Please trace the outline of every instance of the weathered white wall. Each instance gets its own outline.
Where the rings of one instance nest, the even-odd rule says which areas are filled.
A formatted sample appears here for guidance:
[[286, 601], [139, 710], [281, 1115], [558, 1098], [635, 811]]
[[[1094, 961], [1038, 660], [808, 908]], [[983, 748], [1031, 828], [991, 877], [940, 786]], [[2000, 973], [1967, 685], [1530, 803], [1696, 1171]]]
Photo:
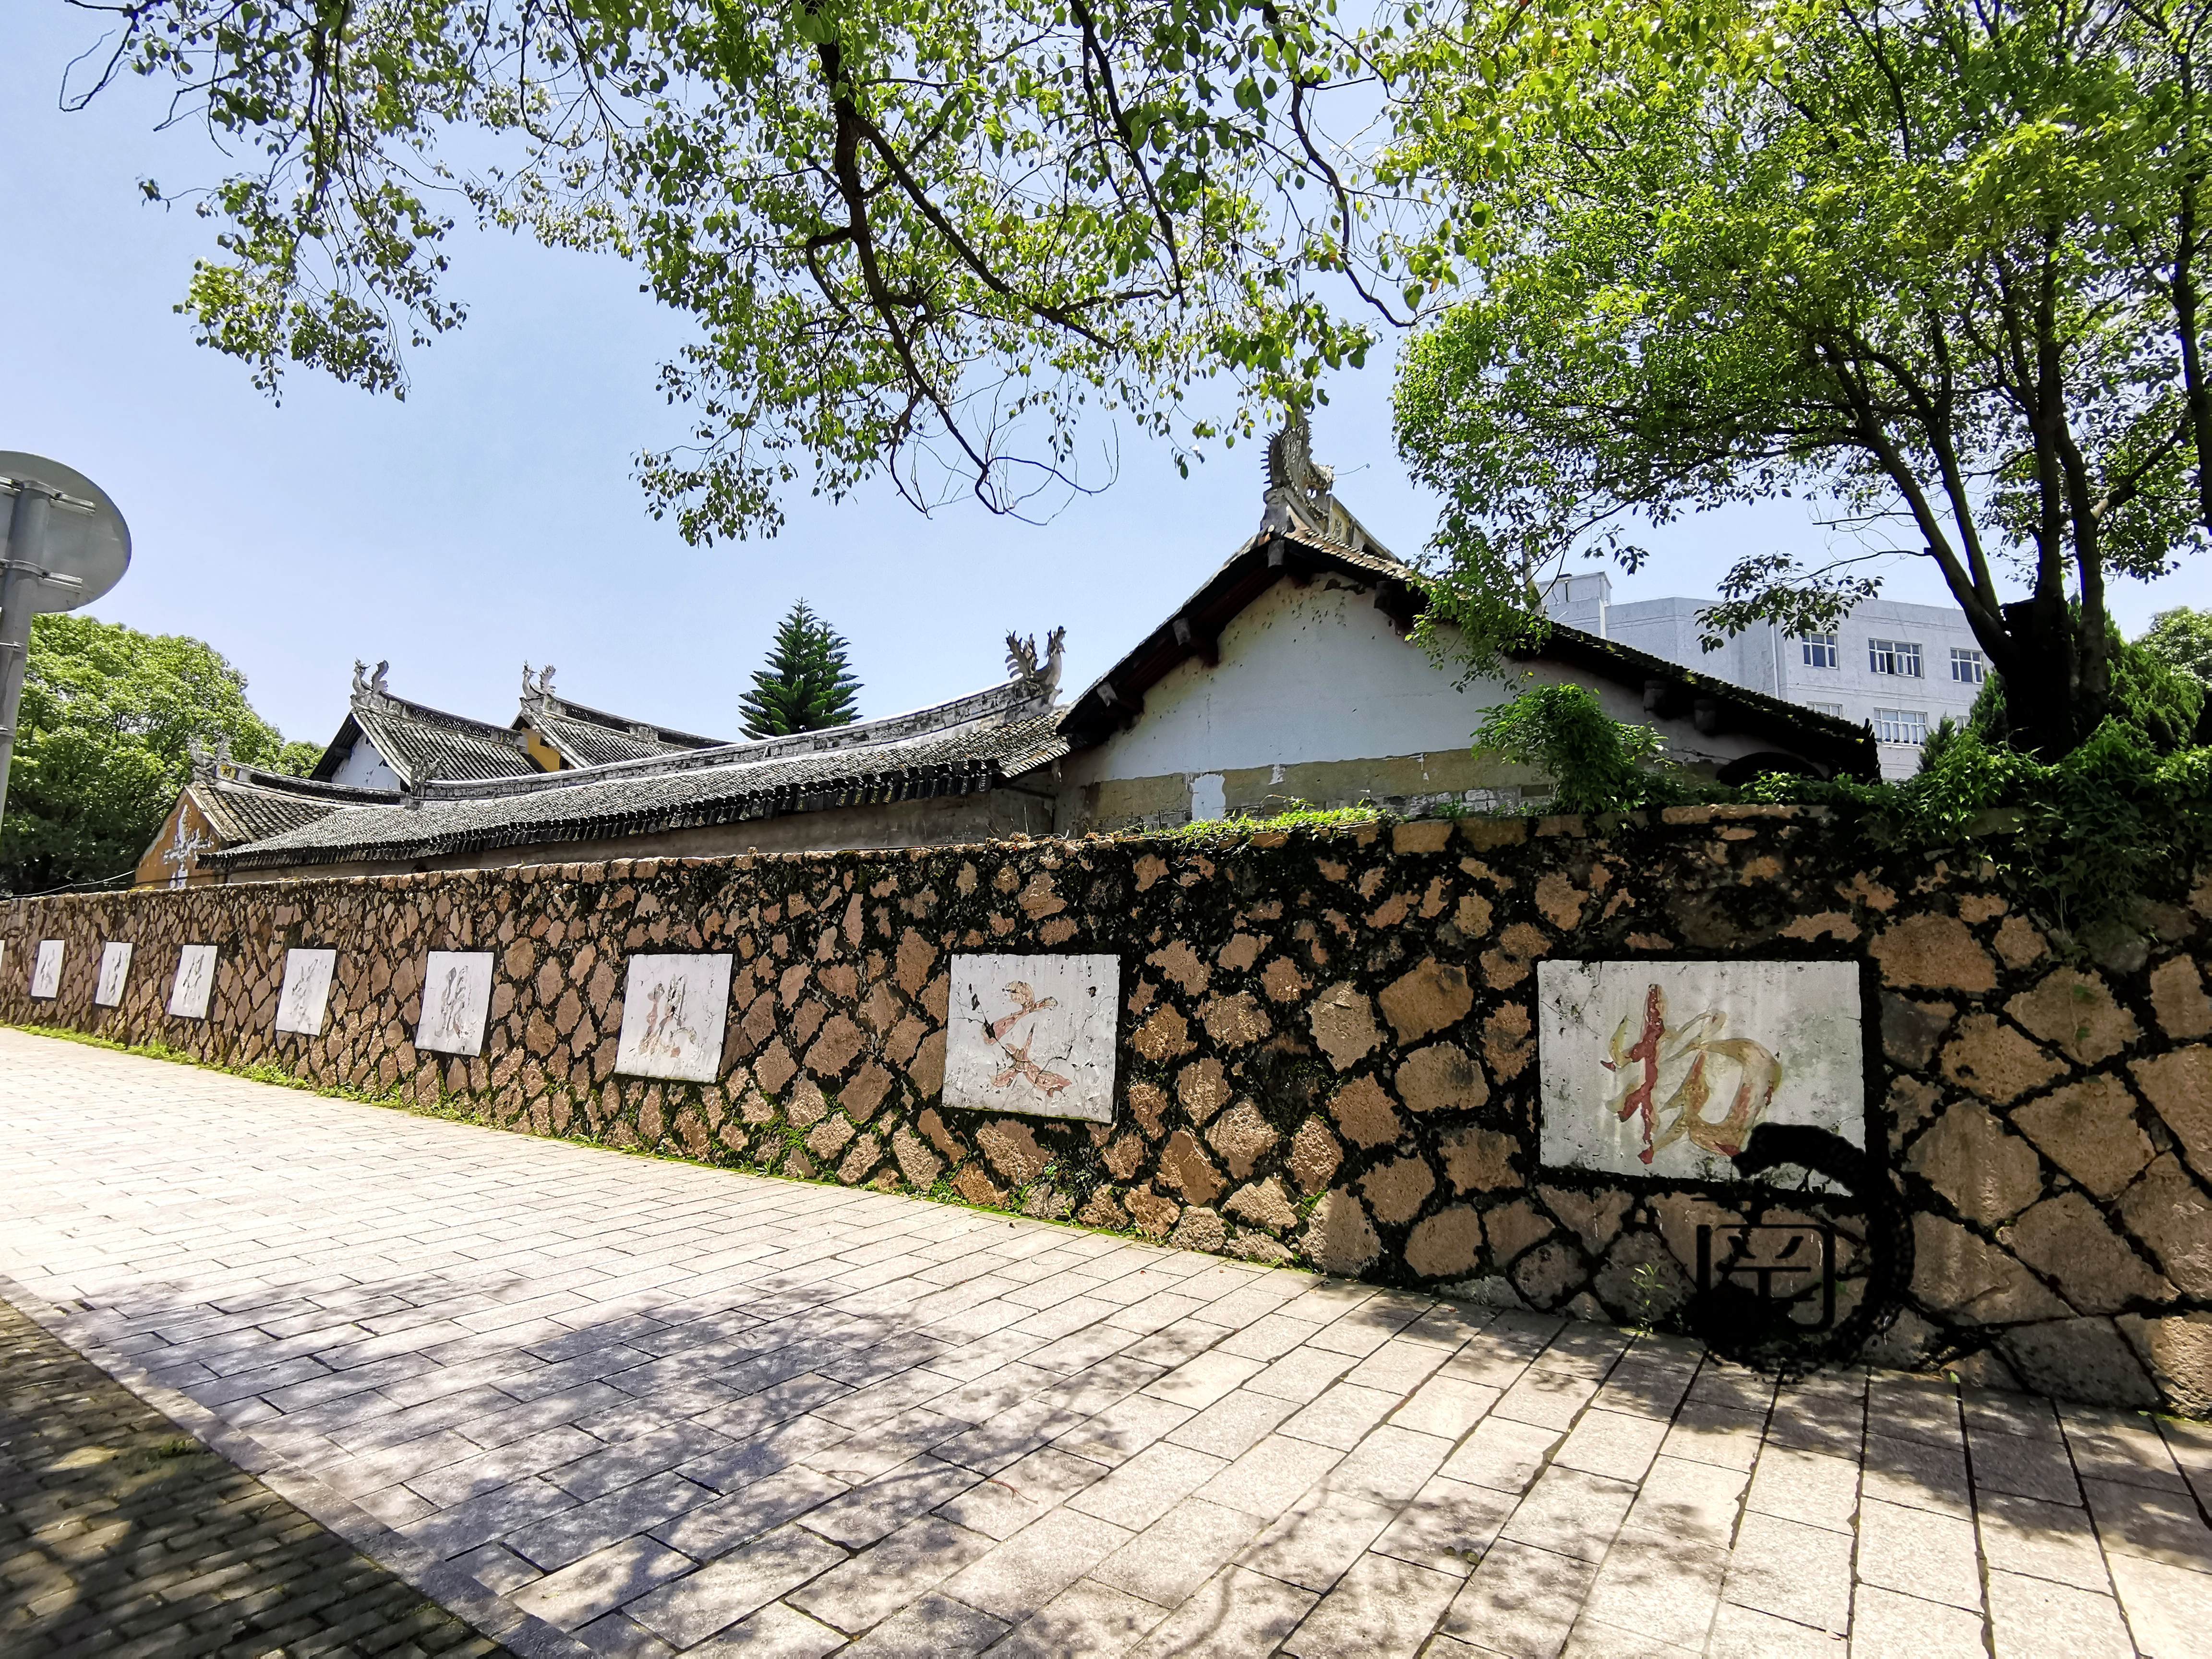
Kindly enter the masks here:
[[[1188, 659], [1146, 695], [1144, 714], [1134, 726], [1065, 763], [1071, 783], [1184, 775], [1194, 779], [1231, 769], [1394, 757], [1466, 749], [1486, 712], [1528, 684], [1583, 678], [1547, 661], [1523, 665], [1513, 679], [1483, 675], [1462, 686], [1455, 672], [1437, 667], [1423, 648], [1398, 635], [1367, 591], [1338, 579], [1319, 580], [1301, 589], [1285, 579], [1233, 619], [1221, 638], [1218, 667]], [[1721, 763], [1765, 746], [1735, 733], [1705, 738], [1686, 718], [1657, 722], [1674, 760]], [[1586, 680], [1614, 719], [1644, 721], [1641, 692], [1602, 681]]]
[[364, 735], [354, 743], [331, 779], [334, 783], [369, 789], [391, 790], [400, 787], [400, 777], [388, 766], [373, 744]]

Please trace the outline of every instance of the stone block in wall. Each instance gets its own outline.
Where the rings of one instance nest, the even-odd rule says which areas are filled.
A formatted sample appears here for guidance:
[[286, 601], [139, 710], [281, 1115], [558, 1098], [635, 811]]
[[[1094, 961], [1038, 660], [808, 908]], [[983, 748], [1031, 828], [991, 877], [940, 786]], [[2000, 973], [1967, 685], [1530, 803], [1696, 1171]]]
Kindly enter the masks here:
[[1425, 1160], [1417, 1155], [1404, 1155], [1376, 1164], [1357, 1183], [1375, 1219], [1390, 1224], [1401, 1224], [1413, 1219], [1437, 1186], [1436, 1175]]
[[1925, 913], [1901, 918], [1873, 939], [1868, 951], [1881, 967], [1886, 981], [1893, 987], [1976, 994], [1995, 990], [1997, 981], [1995, 964], [1963, 922], [1954, 916]]
[[1535, 962], [1551, 951], [1551, 939], [1540, 931], [1527, 922], [1515, 922], [1503, 930], [1494, 948], [1483, 952], [1480, 959], [1486, 982], [1492, 991], [1510, 990], [1529, 977]]
[[1915, 1071], [1928, 1066], [1957, 1012], [1954, 1003], [1938, 1000], [1923, 1001], [1886, 992], [1881, 998], [1881, 1032], [1885, 1054], [1893, 1063]]
[[1139, 1232], [1154, 1238], [1165, 1238], [1181, 1214], [1181, 1206], [1172, 1200], [1141, 1189], [1135, 1189], [1124, 1195], [1123, 1201]]
[[2121, 1081], [2110, 1074], [2099, 1074], [2062, 1087], [2014, 1109], [2009, 1118], [2058, 1168], [2100, 1199], [2112, 1199], [2151, 1161], [2155, 1150], [2136, 1121], [2136, 1103]]
[[1462, 967], [1429, 957], [1383, 988], [1377, 1000], [1401, 1045], [1411, 1043], [1460, 1023], [1473, 1010], [1474, 994]]
[[978, 1148], [1000, 1178], [1014, 1188], [1025, 1185], [1041, 1176], [1050, 1159], [1040, 1145], [1030, 1125], [1009, 1117], [988, 1123], [976, 1130], [974, 1136]]
[[1271, 1176], [1239, 1189], [1222, 1206], [1224, 1212], [1241, 1221], [1278, 1233], [1296, 1225], [1299, 1215], [1277, 1177]]
[[1513, 1136], [1480, 1127], [1470, 1127], [1447, 1134], [1440, 1143], [1445, 1176], [1455, 1192], [1463, 1195], [1518, 1188], [1523, 1182], [1510, 1163], [1521, 1145]]
[[2033, 1146], [2007, 1130], [1990, 1112], [1978, 1103], [1963, 1100], [1951, 1106], [1913, 1145], [1905, 1166], [1923, 1177], [1964, 1218], [1987, 1226], [2007, 1221], [2033, 1203], [2042, 1193], [2041, 1163]]
[[2162, 1033], [2172, 1039], [2185, 1040], [2212, 1035], [2212, 996], [2207, 996], [2203, 975], [2197, 962], [2186, 954], [2163, 962], [2150, 972], [2148, 982], [2154, 1015]]
[[1382, 1244], [1358, 1195], [1346, 1189], [1335, 1188], [1324, 1195], [1317, 1205], [1300, 1244], [1304, 1255], [1322, 1271], [1354, 1277], [1376, 1262], [1382, 1254]]
[[2198, 1416], [2212, 1416], [2212, 1313], [2199, 1312], [2159, 1316], [2122, 1316], [2117, 1323], [2155, 1380], [2163, 1401], [2175, 1409]]
[[1912, 1298], [1941, 1322], [1966, 1324], [2005, 1324], [2070, 1317], [2072, 1310], [2005, 1250], [1955, 1223], [1925, 1212], [1913, 1216], [1915, 1249]]
[[2085, 1317], [2039, 1323], [2006, 1332], [1997, 1344], [2019, 1382], [2032, 1391], [2073, 1398], [2091, 1398], [2113, 1406], [2145, 1407], [2158, 1404], [2158, 1393], [2130, 1345], [2110, 1318]]
[[2175, 1288], [2137, 1255], [2125, 1240], [2107, 1225], [2097, 1207], [2081, 1192], [2069, 1192], [2042, 1200], [2019, 1218], [2000, 1235], [2015, 1256], [2057, 1285], [2060, 1292], [2078, 1312], [2112, 1315], [2142, 1302], [2163, 1302], [2173, 1297]]
[[1188, 1129], [1177, 1129], [1171, 1134], [1158, 1157], [1159, 1180], [1177, 1191], [1188, 1206], [1211, 1206], [1226, 1184], [1196, 1137]]
[[1395, 1143], [1404, 1128], [1389, 1091], [1373, 1076], [1360, 1076], [1340, 1087], [1331, 1099], [1329, 1112], [1343, 1138], [1357, 1146], [1370, 1148]]
[[2132, 1014], [2114, 1001], [2109, 987], [2100, 975], [2062, 969], [2049, 975], [2031, 990], [2012, 997], [2005, 1006], [2010, 1017], [2036, 1037], [2081, 1064], [2094, 1064], [2121, 1052], [2138, 1038], [2141, 1030]]
[[2065, 1068], [2017, 1030], [1987, 1012], [1965, 1016], [1942, 1052], [1940, 1066], [1944, 1076], [1988, 1100], [2003, 1104], [2052, 1083], [2064, 1075]]
[[1407, 1264], [1417, 1273], [1430, 1279], [1455, 1278], [1473, 1272], [1480, 1258], [1485, 1239], [1480, 1212], [1471, 1206], [1457, 1205], [1446, 1207], [1417, 1224], [1408, 1237], [1406, 1251]]
[[1206, 1128], [1205, 1137], [1235, 1179], [1245, 1180], [1277, 1145], [1282, 1138], [1249, 1099], [1240, 1101]]
[[1176, 1074], [1176, 1095], [1194, 1124], [1204, 1125], [1227, 1103], [1233, 1093], [1220, 1059], [1210, 1054], [1182, 1066]]
[[1293, 1136], [1287, 1164], [1290, 1171], [1305, 1194], [1311, 1195], [1323, 1191], [1332, 1182], [1343, 1160], [1343, 1149], [1318, 1115], [1307, 1117]]
[[2130, 1232], [2148, 1247], [2169, 1279], [2188, 1295], [2212, 1298], [2212, 1200], [2172, 1153], [2161, 1155], [2121, 1200], [2120, 1208]]
[[1393, 1080], [1398, 1097], [1410, 1111], [1419, 1114], [1471, 1111], [1487, 1104], [1490, 1091], [1479, 1063], [1455, 1044], [1446, 1041], [1417, 1049], [1401, 1060]]
[[1342, 981], [1326, 988], [1315, 998], [1309, 1012], [1309, 1023], [1316, 1044], [1335, 1070], [1342, 1073], [1379, 1047], [1383, 1040], [1369, 998], [1350, 981]]
[[2180, 1142], [2190, 1162], [2201, 1176], [2212, 1178], [2212, 1046], [2198, 1045], [2134, 1061], [2129, 1070], [2161, 1120]]

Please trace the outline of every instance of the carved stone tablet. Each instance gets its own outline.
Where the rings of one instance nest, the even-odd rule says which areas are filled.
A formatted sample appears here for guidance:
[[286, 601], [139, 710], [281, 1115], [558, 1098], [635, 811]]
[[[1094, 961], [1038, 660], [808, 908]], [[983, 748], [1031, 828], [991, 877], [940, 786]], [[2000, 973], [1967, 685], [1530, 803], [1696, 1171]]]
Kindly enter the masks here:
[[30, 981], [29, 994], [37, 999], [52, 999], [58, 996], [65, 946], [64, 941], [47, 939], [40, 943], [34, 959]]
[[638, 955], [629, 958], [616, 1068], [625, 1074], [702, 1082], [713, 1082], [719, 1076], [732, 960], [728, 955]]
[[1866, 1110], [1859, 969], [1851, 963], [1764, 962], [1549, 961], [1538, 963], [1541, 1085], [1540, 1163], [1550, 1168], [1733, 1182], [1742, 1179], [1731, 1160], [1760, 1122], [1813, 1125], [1863, 1148]]
[[167, 1011], [173, 1018], [204, 1019], [207, 1017], [218, 960], [218, 947], [204, 944], [182, 946]]
[[129, 943], [110, 941], [104, 945], [94, 998], [94, 1005], [111, 1007], [119, 1006], [125, 991], [133, 946]]
[[1116, 1033], [1119, 1012], [1119, 958], [1111, 955], [954, 955], [951, 963], [944, 1103], [950, 1107], [1110, 1122], [1113, 1117]]
[[284, 975], [275, 1024], [276, 1032], [314, 1036], [322, 1031], [335, 968], [335, 949], [295, 949], [288, 951]]
[[418, 1049], [473, 1057], [482, 1053], [492, 986], [493, 953], [428, 951], [422, 991], [422, 1006], [414, 1044]]

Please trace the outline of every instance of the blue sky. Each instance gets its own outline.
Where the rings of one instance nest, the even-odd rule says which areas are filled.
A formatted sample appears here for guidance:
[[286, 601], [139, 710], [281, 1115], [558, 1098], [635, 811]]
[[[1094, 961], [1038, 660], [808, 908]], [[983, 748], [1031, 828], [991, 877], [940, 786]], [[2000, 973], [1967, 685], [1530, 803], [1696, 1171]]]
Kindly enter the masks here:
[[[248, 675], [254, 703], [289, 736], [323, 741], [342, 720], [351, 661], [388, 658], [398, 694], [501, 721], [512, 714], [522, 661], [557, 663], [562, 691], [586, 702], [713, 735], [738, 736], [737, 702], [778, 617], [802, 595], [850, 639], [866, 714], [891, 714], [999, 678], [1005, 631], [1069, 627], [1069, 682], [1083, 684], [1159, 622], [1258, 524], [1261, 454], [1243, 445], [1180, 478], [1164, 448], [1122, 433], [1119, 483], [1039, 526], [994, 518], [965, 501], [924, 519], [881, 483], [839, 505], [796, 495], [778, 539], [694, 549], [648, 516], [630, 471], [639, 448], [681, 439], [684, 424], [653, 391], [654, 368], [688, 337], [683, 319], [652, 304], [618, 262], [544, 250], [503, 235], [459, 234], [453, 285], [472, 309], [465, 329], [414, 357], [408, 400], [378, 399], [299, 373], [276, 404], [252, 389], [244, 366], [196, 346], [173, 306], [210, 229], [189, 214], [144, 205], [136, 184], [149, 174], [173, 189], [219, 178], [222, 161], [200, 131], [160, 131], [157, 88], [126, 83], [77, 115], [57, 108], [63, 66], [100, 36], [100, 19], [49, 0], [15, 0], [0, 29], [0, 446], [60, 459], [103, 483], [131, 521], [133, 570], [94, 615], [210, 641]], [[1336, 380], [1316, 425], [1316, 453], [1338, 468], [1340, 496], [1394, 550], [1416, 552], [1432, 528], [1433, 506], [1408, 480], [1389, 443], [1386, 364]], [[1784, 502], [1670, 526], [1652, 570], [1614, 583], [1617, 598], [1705, 592], [1741, 553], [1822, 541], [1804, 507]], [[2131, 633], [2158, 607], [2212, 599], [2197, 574], [2117, 591], [2118, 611]], [[1932, 571], [1900, 560], [1885, 591], [1893, 599], [1941, 599]]]

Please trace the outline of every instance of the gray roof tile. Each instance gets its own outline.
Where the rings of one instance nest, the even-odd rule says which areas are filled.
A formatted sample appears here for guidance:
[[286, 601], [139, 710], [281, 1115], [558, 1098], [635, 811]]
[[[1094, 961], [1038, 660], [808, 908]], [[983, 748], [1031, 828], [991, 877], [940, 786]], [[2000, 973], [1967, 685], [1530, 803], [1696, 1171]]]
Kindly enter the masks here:
[[[208, 855], [243, 868], [356, 860], [399, 860], [508, 847], [627, 836], [849, 805], [979, 793], [1068, 752], [1056, 710], [1022, 714], [1017, 704], [1013, 720], [981, 721], [876, 742], [855, 741], [870, 728], [849, 727], [793, 738], [692, 751], [622, 764], [470, 785], [430, 786], [418, 805], [351, 806], [251, 845]], [[1006, 700], [998, 690], [946, 708]], [[896, 728], [933, 712], [871, 725]]]

